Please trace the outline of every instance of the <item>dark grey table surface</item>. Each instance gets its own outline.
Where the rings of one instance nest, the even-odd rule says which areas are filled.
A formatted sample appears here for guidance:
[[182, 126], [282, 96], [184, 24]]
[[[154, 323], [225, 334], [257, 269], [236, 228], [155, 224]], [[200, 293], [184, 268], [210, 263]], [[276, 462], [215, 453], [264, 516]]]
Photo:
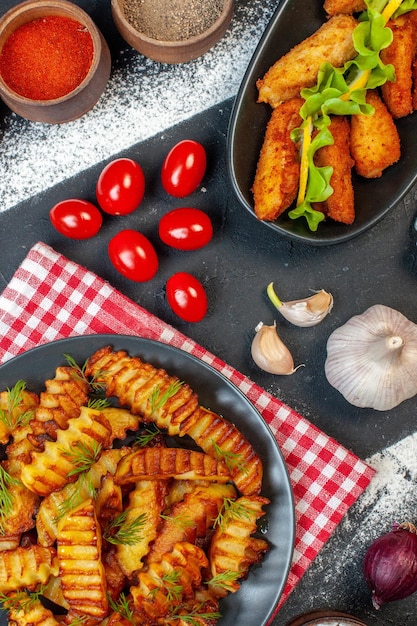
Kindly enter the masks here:
[[[366, 499], [353, 507], [273, 622], [275, 626], [284, 626], [289, 619], [310, 608], [329, 606], [354, 614], [370, 625], [409, 625], [417, 623], [416, 596], [374, 611], [361, 574], [361, 560], [371, 537], [386, 531], [399, 514], [417, 519], [415, 397], [387, 413], [355, 408], [327, 383], [324, 370], [328, 334], [352, 316], [377, 303], [393, 307], [417, 323], [417, 248], [412, 225], [416, 217], [416, 186], [380, 223], [361, 236], [336, 246], [312, 247], [282, 238], [260, 224], [239, 205], [228, 179], [225, 148], [229, 117], [237, 88], [252, 52], [278, 2], [271, 0], [238, 0], [229, 38], [199, 61], [171, 68], [143, 59], [120, 39], [111, 20], [109, 0], [80, 0], [75, 3], [87, 10], [102, 30], [112, 52], [112, 89], [94, 111], [66, 128], [39, 125], [22, 120], [1, 104], [0, 172], [0, 289], [4, 288], [31, 246], [40, 240], [101, 276], [129, 297], [197, 341], [262, 386], [379, 470], [378, 484]], [[162, 259], [157, 277], [148, 283], [131, 283], [117, 274], [106, 257], [106, 243], [121, 225], [108, 218], [101, 232], [93, 241], [75, 242], [60, 236], [49, 223], [48, 210], [57, 200], [80, 196], [94, 201], [95, 181], [105, 162], [120, 155], [137, 159], [144, 169], [148, 185], [145, 198], [147, 212], [124, 217], [123, 227], [141, 227], [154, 243]], [[170, 207], [159, 181], [159, 165], [173, 142], [188, 137], [202, 141], [208, 152], [208, 168], [202, 191], [186, 201], [208, 211], [214, 223], [214, 239], [207, 248], [185, 255], [165, 248], [157, 239], [155, 228], [159, 217]], [[277, 316], [265, 295], [265, 287], [273, 280], [283, 300], [296, 299], [322, 288], [333, 293], [335, 304], [331, 315], [315, 329], [298, 329], [280, 320], [280, 334], [292, 350], [295, 362], [306, 365], [290, 377], [276, 377], [260, 371], [250, 358], [250, 345], [257, 322], [272, 323]], [[140, 68], [139, 81], [156, 80], [159, 96], [168, 97], [164, 115], [158, 107], [154, 122], [142, 137], [135, 125], [125, 146], [118, 143], [119, 128], [108, 128], [116, 106], [125, 106], [129, 116], [129, 90], [122, 81]], [[165, 279], [178, 270], [190, 271], [200, 277], [208, 292], [209, 312], [201, 324], [182, 323], [168, 308], [164, 294]], [[57, 172], [35, 155], [43, 154], [47, 144], [50, 158], [61, 163]], [[217, 60], [230, 64], [221, 77], [215, 68]], [[18, 3], [11, 0], [2, 0], [1, 13]], [[174, 102], [168, 96], [171, 88], [182, 97]], [[215, 94], [225, 86], [225, 98]], [[171, 72], [179, 82], [169, 84]], [[139, 99], [137, 110], [148, 105]]]

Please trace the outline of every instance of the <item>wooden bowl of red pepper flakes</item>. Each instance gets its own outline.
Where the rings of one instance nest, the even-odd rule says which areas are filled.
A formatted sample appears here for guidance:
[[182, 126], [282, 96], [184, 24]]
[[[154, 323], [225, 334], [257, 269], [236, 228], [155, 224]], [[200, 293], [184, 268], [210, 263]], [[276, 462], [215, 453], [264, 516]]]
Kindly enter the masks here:
[[111, 59], [109, 48], [100, 31], [86, 12], [68, 0], [26, 0], [6, 12], [0, 20], [0, 96], [10, 109], [19, 115], [32, 121], [48, 123], [63, 123], [76, 119], [90, 110], [98, 101], [104, 90], [110, 75]]

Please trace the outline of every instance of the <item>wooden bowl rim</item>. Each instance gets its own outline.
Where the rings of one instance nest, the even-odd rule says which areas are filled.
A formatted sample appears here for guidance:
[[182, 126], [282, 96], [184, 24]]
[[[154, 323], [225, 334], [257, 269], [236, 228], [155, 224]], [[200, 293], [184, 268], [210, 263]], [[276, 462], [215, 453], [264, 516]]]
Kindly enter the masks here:
[[[99, 65], [102, 52], [102, 37], [101, 33], [89, 14], [79, 6], [67, 0], [24, 0], [10, 9], [0, 18], [0, 39], [5, 29], [12, 25], [15, 20], [26, 13], [38, 12], [43, 10], [47, 11], [44, 15], [62, 15], [66, 17], [70, 17], [80, 22], [87, 27], [93, 42], [93, 59], [87, 74], [81, 82], [71, 91], [64, 95], [54, 99], [46, 99], [39, 100], [28, 98], [19, 94], [9, 87], [0, 73], [0, 87], [9, 99], [26, 104], [30, 104], [43, 107], [58, 104], [72, 98], [84, 89], [91, 80], [95, 73]], [[23, 23], [29, 22], [33, 18], [29, 18], [27, 21], [18, 24], [15, 29], [12, 29], [4, 41]]]
[[228, 19], [230, 13], [233, 8], [234, 0], [223, 0], [223, 8], [219, 17], [210, 27], [199, 34], [187, 39], [177, 40], [162, 40], [150, 37], [133, 27], [125, 17], [123, 9], [124, 0], [111, 0], [111, 4], [119, 19], [130, 33], [132, 37], [137, 38], [144, 43], [157, 47], [175, 49], [177, 48], [184, 49], [184, 47], [192, 47], [196, 44], [199, 44], [206, 39], [208, 39], [223, 25], [224, 21]]

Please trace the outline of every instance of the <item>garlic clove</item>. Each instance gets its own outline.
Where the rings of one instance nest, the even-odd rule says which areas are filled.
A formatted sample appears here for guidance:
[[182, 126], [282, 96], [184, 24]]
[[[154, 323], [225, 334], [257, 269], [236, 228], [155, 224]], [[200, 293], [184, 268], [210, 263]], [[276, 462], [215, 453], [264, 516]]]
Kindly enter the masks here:
[[278, 335], [276, 331], [276, 323], [274, 322], [273, 326], [264, 325], [261, 321], [255, 328], [256, 333], [252, 342], [251, 349], [252, 358], [257, 365], [263, 370], [269, 373], [280, 375], [289, 375], [295, 372], [293, 357], [288, 349]]
[[270, 300], [285, 319], [297, 326], [302, 327], [310, 327], [316, 325], [322, 321], [331, 310], [333, 306], [333, 296], [329, 293], [322, 289], [311, 296], [304, 299], [300, 299], [286, 302], [282, 302], [277, 295], [271, 282], [267, 288], [267, 293]]
[[348, 402], [355, 406], [383, 411], [391, 409], [417, 394], [417, 326], [398, 311], [383, 305], [373, 305], [362, 314], [354, 316], [330, 335], [327, 342], [327, 356], [325, 364], [325, 372], [328, 382], [342, 394]]

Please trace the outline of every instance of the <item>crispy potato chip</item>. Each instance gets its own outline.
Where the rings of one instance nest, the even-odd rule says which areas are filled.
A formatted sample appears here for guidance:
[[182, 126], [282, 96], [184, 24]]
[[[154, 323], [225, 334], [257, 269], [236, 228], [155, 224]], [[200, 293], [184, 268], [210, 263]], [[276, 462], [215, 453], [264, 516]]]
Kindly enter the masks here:
[[59, 521], [57, 537], [57, 553], [59, 561], [59, 573], [63, 595], [67, 602], [71, 613], [77, 615], [84, 615], [96, 618], [104, 618], [108, 613], [109, 608], [106, 587], [105, 571], [101, 559], [101, 531], [96, 517], [93, 500], [90, 498]]

